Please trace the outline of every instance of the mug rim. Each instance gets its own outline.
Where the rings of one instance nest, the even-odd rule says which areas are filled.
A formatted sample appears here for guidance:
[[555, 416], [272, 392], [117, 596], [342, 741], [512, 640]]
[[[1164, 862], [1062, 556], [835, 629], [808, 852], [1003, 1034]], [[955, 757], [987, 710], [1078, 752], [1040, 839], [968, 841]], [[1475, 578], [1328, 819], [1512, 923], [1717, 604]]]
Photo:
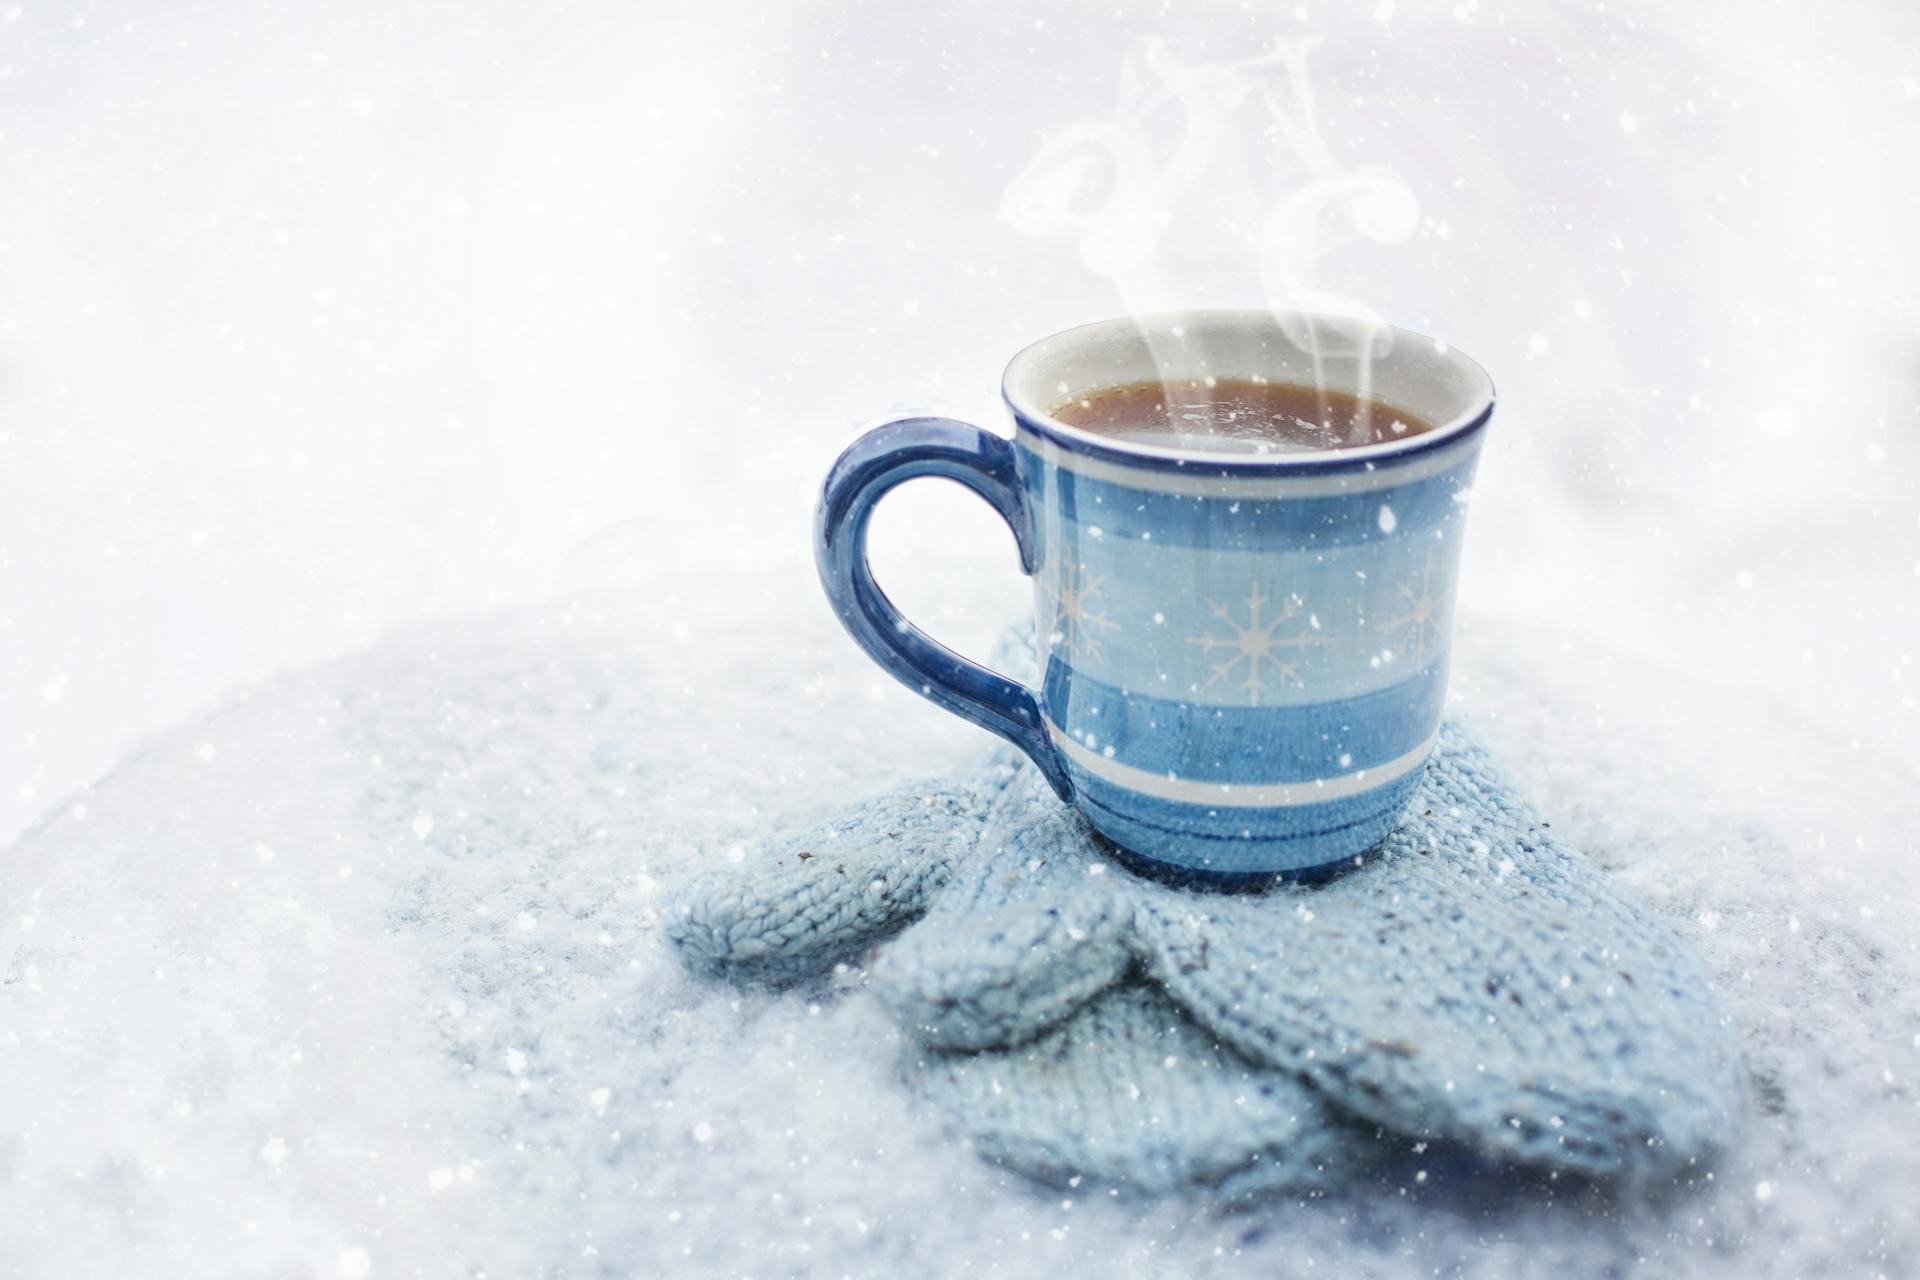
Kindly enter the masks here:
[[1456, 348], [1430, 336], [1395, 325], [1383, 325], [1400, 341], [1424, 343], [1465, 370], [1480, 385], [1467, 409], [1418, 435], [1361, 446], [1265, 455], [1213, 452], [1134, 443], [1067, 424], [1015, 392], [1015, 379], [1025, 365], [1060, 344], [1085, 341], [1119, 328], [1135, 330], [1219, 321], [1272, 324], [1276, 318], [1290, 316], [1306, 320], [1337, 319], [1320, 313], [1252, 308], [1197, 308], [1119, 316], [1071, 327], [1031, 342], [1012, 357], [1001, 376], [1001, 395], [1017, 422], [1070, 452], [1095, 455], [1114, 462], [1152, 468], [1260, 475], [1319, 473], [1358, 466], [1369, 471], [1382, 462], [1395, 462], [1442, 448], [1475, 432], [1489, 421], [1497, 401], [1493, 380], [1483, 366]]

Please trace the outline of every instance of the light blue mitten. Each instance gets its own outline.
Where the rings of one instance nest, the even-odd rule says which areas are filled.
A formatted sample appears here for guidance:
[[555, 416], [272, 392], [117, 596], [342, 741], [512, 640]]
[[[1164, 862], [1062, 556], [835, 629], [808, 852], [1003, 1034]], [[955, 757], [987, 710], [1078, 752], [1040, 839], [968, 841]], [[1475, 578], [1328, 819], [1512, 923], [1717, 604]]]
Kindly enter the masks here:
[[917, 919], [963, 858], [973, 852], [992, 806], [1003, 797], [1016, 772], [1009, 753], [999, 753], [977, 776], [960, 782], [928, 781], [910, 784], [774, 843], [744, 868], [726, 868], [699, 878], [685, 893], [669, 924], [669, 936], [690, 971], [740, 982], [779, 986], [821, 974]]
[[[1332, 1113], [1295, 1073], [1257, 1065], [1222, 1045], [1147, 981], [1110, 982], [1078, 990], [1078, 1003], [1055, 1002], [1052, 1025], [1022, 1022], [1022, 1042], [978, 1050], [926, 1046], [903, 1062], [910, 1086], [949, 1115], [982, 1155], [1054, 1184], [1085, 1178], [1148, 1194], [1195, 1192], [1227, 1198], [1279, 1192], [1312, 1194], [1335, 1185], [1383, 1153], [1379, 1141]], [[819, 977], [921, 918], [983, 837], [1031, 809], [1034, 796], [1021, 784], [1033, 770], [1001, 752], [975, 778], [960, 784], [926, 783], [900, 788], [762, 850], [749, 866], [717, 870], [689, 886], [668, 921], [668, 936], [691, 971], [744, 984], [782, 986]]]
[[1033, 1041], [975, 1053], [925, 1049], [906, 1062], [909, 1084], [967, 1134], [979, 1154], [1049, 1183], [1068, 1184], [1078, 1177], [1151, 1194], [1201, 1194], [1230, 1200], [1272, 1193], [1312, 1194], [1328, 1190], [1390, 1154], [1387, 1144], [1334, 1113], [1294, 1074], [1259, 1066], [1222, 1045], [1148, 982], [1117, 983]]
[[1035, 777], [1014, 782], [975, 854], [958, 868], [923, 918], [875, 958], [872, 989], [928, 1045], [954, 1051], [1017, 1044], [1071, 1016], [1098, 993], [1143, 974], [1200, 1025], [1252, 1063], [1296, 1074], [1339, 1111], [1414, 1139], [1450, 1142], [1499, 1160], [1595, 1175], [1667, 1176], [1713, 1153], [1737, 1131], [1745, 1080], [1736, 1038], [1695, 960], [1666, 930], [1611, 889], [1593, 869], [1552, 839], [1498, 781], [1484, 750], [1449, 724], [1406, 818], [1385, 844], [1327, 882], [1251, 895], [1194, 893], [1137, 876]]
[[1380, 847], [1325, 883], [1230, 895], [1178, 889], [1133, 874], [1031, 768], [998, 757], [972, 782], [895, 792], [774, 850], [763, 867], [702, 880], [685, 895], [670, 934], [692, 968], [753, 980], [789, 981], [887, 942], [872, 962], [871, 989], [922, 1042], [913, 1077], [991, 1154], [1043, 1176], [1073, 1170], [1156, 1191], [1198, 1186], [1245, 1190], [1323, 1186], [1377, 1154], [1360, 1132], [1384, 1129], [1410, 1142], [1438, 1141], [1496, 1161], [1595, 1175], [1666, 1177], [1710, 1156], [1738, 1131], [1745, 1081], [1736, 1039], [1695, 961], [1671, 935], [1548, 835], [1498, 778], [1483, 748], [1448, 724], [1402, 826]]

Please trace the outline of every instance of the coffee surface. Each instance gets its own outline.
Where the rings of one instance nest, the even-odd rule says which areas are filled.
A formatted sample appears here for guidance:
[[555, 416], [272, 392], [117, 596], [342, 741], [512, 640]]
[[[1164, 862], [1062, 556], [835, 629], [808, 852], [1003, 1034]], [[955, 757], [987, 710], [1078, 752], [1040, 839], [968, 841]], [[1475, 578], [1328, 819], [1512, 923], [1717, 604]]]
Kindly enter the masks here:
[[1070, 400], [1052, 411], [1057, 420], [1089, 431], [1139, 444], [1195, 451], [1241, 453], [1291, 453], [1350, 448], [1406, 438], [1432, 430], [1433, 424], [1394, 406], [1341, 391], [1321, 390], [1309, 385], [1248, 379], [1152, 381], [1113, 387]]

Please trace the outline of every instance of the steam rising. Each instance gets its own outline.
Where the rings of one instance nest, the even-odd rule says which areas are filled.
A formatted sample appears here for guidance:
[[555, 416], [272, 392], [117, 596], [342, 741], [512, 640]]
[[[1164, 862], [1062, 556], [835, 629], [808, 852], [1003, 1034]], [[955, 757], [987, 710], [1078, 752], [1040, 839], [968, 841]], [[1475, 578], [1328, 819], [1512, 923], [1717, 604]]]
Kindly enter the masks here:
[[[1085, 268], [1113, 281], [1130, 315], [1190, 307], [1200, 300], [1180, 295], [1172, 260], [1196, 243], [1239, 248], [1242, 275], [1255, 281], [1289, 340], [1312, 356], [1317, 385], [1326, 390], [1325, 361], [1351, 362], [1357, 370], [1345, 389], [1368, 395], [1370, 362], [1387, 352], [1393, 332], [1373, 306], [1328, 287], [1322, 275], [1329, 256], [1352, 245], [1397, 245], [1419, 228], [1419, 203], [1406, 183], [1380, 167], [1348, 167], [1336, 159], [1320, 128], [1308, 58], [1317, 40], [1280, 41], [1262, 56], [1187, 65], [1159, 38], [1140, 38], [1123, 59], [1114, 118], [1074, 125], [1045, 144], [1004, 192], [1001, 213], [1011, 225], [1032, 236], [1072, 236]], [[1176, 336], [1142, 330], [1166, 382], [1178, 367], [1191, 375], [1195, 357]]]

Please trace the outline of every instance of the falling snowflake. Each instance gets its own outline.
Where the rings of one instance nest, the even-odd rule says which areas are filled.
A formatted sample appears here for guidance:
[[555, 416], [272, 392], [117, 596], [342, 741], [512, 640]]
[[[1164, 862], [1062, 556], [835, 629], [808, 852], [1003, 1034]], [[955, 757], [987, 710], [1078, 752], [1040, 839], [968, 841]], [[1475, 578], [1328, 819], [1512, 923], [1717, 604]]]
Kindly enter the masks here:
[[1417, 664], [1424, 663], [1430, 646], [1438, 639], [1440, 626], [1438, 614], [1439, 602], [1434, 589], [1433, 574], [1433, 556], [1430, 551], [1418, 578], [1417, 590], [1413, 581], [1402, 582], [1397, 589], [1397, 594], [1406, 606], [1405, 611], [1381, 623], [1384, 630], [1402, 632], [1401, 651]]
[[1262, 611], [1270, 599], [1262, 593], [1258, 582], [1252, 582], [1244, 602], [1246, 622], [1236, 621], [1234, 610], [1209, 599], [1209, 612], [1230, 634], [1221, 638], [1210, 628], [1205, 634], [1187, 637], [1187, 642], [1210, 654], [1224, 650], [1229, 656], [1213, 666], [1203, 688], [1242, 676], [1240, 686], [1247, 693], [1249, 705], [1259, 705], [1267, 686], [1264, 677], [1270, 673], [1275, 681], [1300, 684], [1299, 660], [1282, 657], [1284, 650], [1300, 651], [1323, 642], [1317, 619], [1309, 615], [1305, 627], [1290, 636], [1276, 634], [1283, 625], [1301, 616], [1305, 602], [1297, 595], [1287, 597], [1278, 616], [1263, 622]]
[[1103, 585], [1103, 580], [1085, 569], [1070, 551], [1063, 552], [1059, 574], [1049, 585], [1052, 619], [1048, 641], [1050, 645], [1064, 644], [1070, 660], [1091, 659], [1097, 661], [1103, 658], [1099, 637], [1099, 633], [1119, 630], [1118, 625], [1090, 606]]

